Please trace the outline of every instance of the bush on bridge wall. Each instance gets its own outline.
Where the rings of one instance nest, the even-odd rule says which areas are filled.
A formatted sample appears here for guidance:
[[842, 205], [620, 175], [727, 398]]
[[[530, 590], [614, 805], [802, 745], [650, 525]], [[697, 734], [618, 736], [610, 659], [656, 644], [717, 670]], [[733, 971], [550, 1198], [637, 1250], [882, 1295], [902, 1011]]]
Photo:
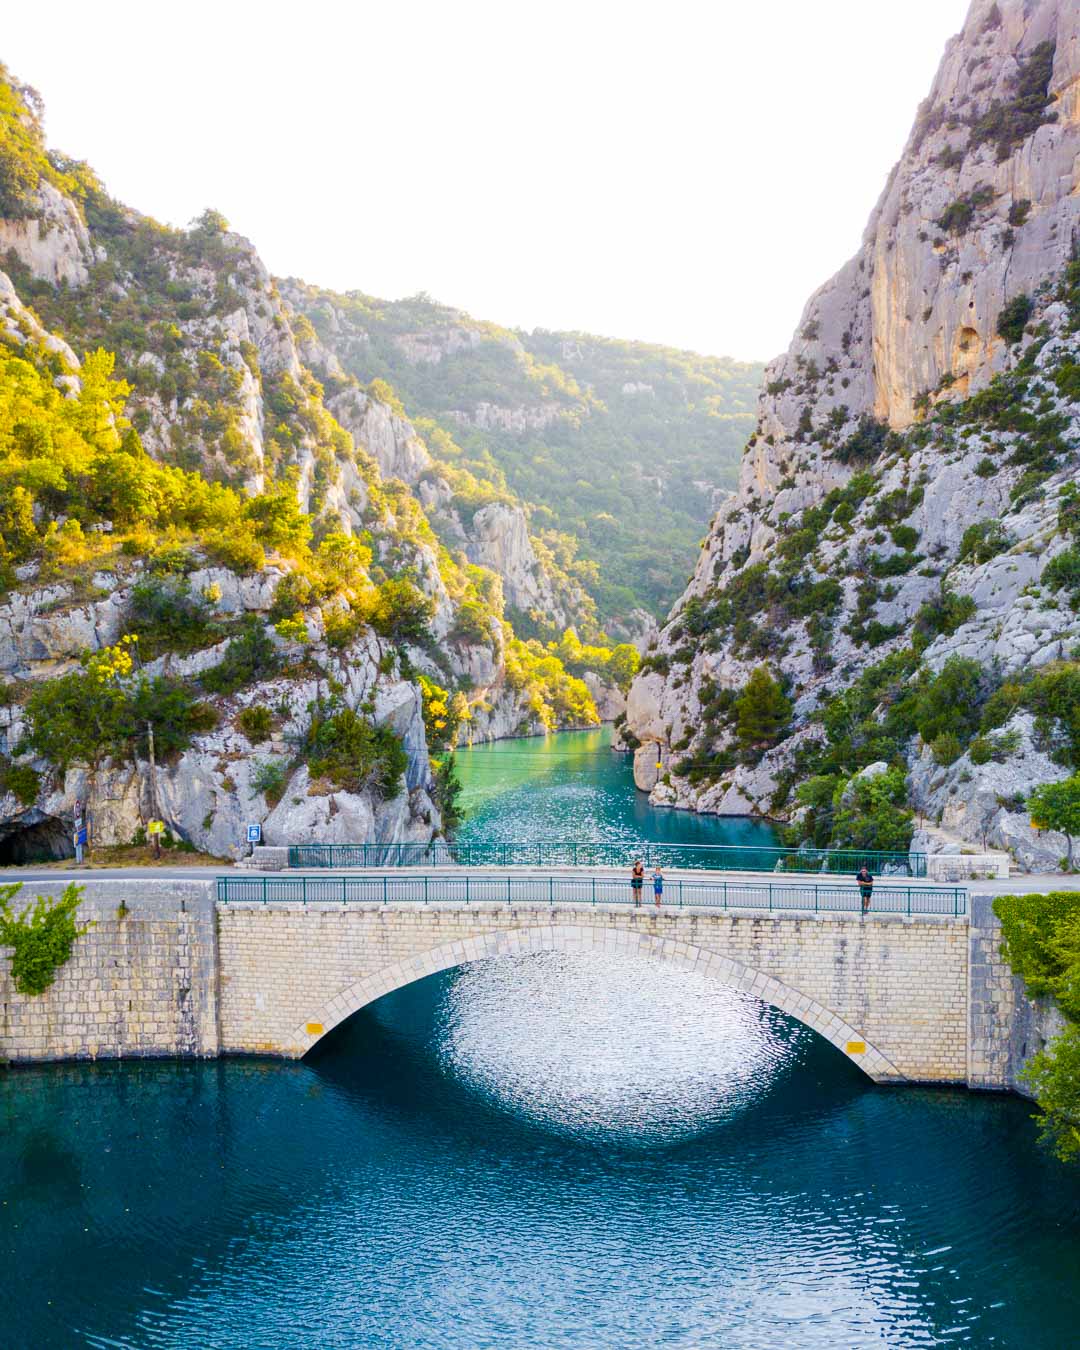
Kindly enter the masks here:
[[1069, 1023], [1064, 1032], [1033, 1058], [1021, 1076], [1033, 1091], [1040, 1109], [1041, 1137], [1063, 1161], [1080, 1161], [1080, 892], [1058, 892], [1041, 895], [999, 896], [993, 907], [1002, 924], [1003, 953], [1013, 971], [1022, 977], [1029, 992], [1038, 997], [1053, 997]]
[[11, 970], [16, 990], [22, 994], [39, 995], [55, 982], [57, 972], [70, 958], [75, 940], [92, 925], [77, 926], [75, 916], [84, 888], [71, 882], [55, 902], [40, 895], [17, 916], [12, 912], [11, 903], [21, 888], [21, 882], [0, 887], [0, 945], [13, 948]]

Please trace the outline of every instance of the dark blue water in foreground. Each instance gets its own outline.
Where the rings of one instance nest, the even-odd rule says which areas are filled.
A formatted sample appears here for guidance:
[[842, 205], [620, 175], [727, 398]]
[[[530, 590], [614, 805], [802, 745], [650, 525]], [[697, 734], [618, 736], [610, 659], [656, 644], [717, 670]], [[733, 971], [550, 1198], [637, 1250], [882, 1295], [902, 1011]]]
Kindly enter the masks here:
[[[0, 1072], [0, 1350], [49, 1350], [53, 1347], [383, 1347], [449, 1350], [661, 1347], [763, 1350], [956, 1345], [1056, 1350], [1077, 1344], [1080, 1321], [1080, 1169], [1067, 1170], [1039, 1151], [1027, 1102], [947, 1090], [874, 1088], [842, 1054], [793, 1021], [700, 975], [640, 959], [551, 954], [468, 965], [394, 993], [340, 1026], [304, 1061], [135, 1062]], [[563, 763], [541, 773], [535, 793], [503, 750], [504, 806], [488, 769], [497, 749], [469, 777], [476, 827], [635, 828], [641, 808], [600, 764], [598, 782]], [[717, 824], [670, 815], [671, 829]]]
[[25, 1070], [0, 1076], [0, 1345], [11, 1347], [91, 1346], [704, 1347], [998, 1345], [1053, 1350], [1074, 1344], [1080, 1308], [1080, 1181], [1038, 1152], [1026, 1103], [953, 1091], [875, 1089], [834, 1049], [780, 1015], [697, 977], [629, 958], [620, 965], [554, 955], [469, 966], [390, 995], [331, 1034], [309, 1062], [138, 1063]]

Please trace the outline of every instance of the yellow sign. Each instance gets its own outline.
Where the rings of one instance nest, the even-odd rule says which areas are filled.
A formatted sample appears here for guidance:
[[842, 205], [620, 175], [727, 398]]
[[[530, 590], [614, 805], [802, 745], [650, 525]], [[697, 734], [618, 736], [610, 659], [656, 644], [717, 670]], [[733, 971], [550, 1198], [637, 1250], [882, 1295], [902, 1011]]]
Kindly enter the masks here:
[[866, 1052], [866, 1043], [863, 1041], [850, 1041], [846, 1043], [845, 1049], [848, 1054], [862, 1054]]
[[319, 1035], [323, 1034], [324, 1028], [323, 1024], [315, 1022], [310, 1022], [306, 1024], [306, 1032], [310, 1035]]
[[149, 820], [146, 827], [148, 835], [159, 835], [165, 833], [165, 825], [163, 821], [159, 820]]

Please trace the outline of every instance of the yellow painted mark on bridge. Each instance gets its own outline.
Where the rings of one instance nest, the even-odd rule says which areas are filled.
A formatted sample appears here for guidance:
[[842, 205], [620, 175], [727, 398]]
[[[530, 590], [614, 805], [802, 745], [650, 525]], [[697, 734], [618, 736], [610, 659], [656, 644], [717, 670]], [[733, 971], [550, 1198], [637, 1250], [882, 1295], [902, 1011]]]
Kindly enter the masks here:
[[310, 1022], [306, 1024], [306, 1032], [310, 1035], [319, 1035], [323, 1034], [324, 1030], [323, 1024], [315, 1022]]
[[866, 1043], [863, 1041], [850, 1041], [846, 1043], [846, 1052], [850, 1054], [862, 1054], [866, 1052]]

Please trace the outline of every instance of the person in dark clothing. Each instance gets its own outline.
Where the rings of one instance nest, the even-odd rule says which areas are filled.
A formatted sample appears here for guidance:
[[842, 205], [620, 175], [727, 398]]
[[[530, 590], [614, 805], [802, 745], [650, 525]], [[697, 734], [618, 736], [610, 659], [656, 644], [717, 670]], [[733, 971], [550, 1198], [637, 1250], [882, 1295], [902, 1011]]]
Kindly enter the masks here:
[[639, 858], [634, 863], [631, 875], [631, 886], [634, 905], [641, 906], [645, 872], [643, 860]]
[[859, 868], [855, 878], [858, 884], [861, 898], [862, 913], [866, 914], [869, 910], [873, 892], [873, 883], [874, 879], [865, 862]]

